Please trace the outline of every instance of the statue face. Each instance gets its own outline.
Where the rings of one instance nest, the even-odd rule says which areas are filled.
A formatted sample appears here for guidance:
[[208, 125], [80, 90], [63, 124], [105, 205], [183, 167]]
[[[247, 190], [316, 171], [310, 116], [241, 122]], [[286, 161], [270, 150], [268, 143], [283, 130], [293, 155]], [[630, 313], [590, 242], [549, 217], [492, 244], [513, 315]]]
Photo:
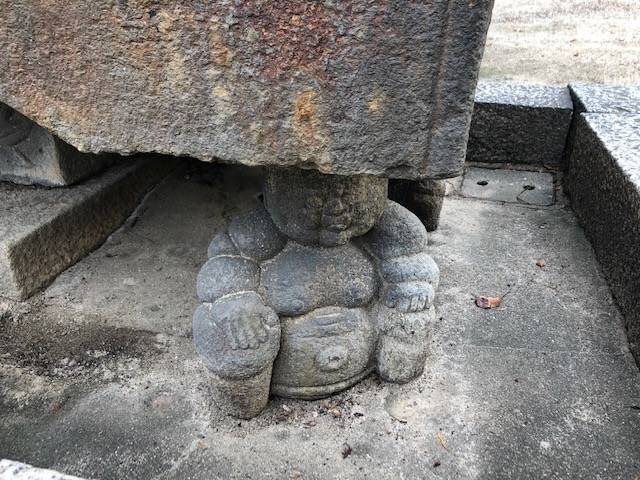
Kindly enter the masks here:
[[387, 179], [368, 176], [354, 176], [348, 177], [322, 174], [315, 171], [296, 169], [272, 169], [269, 173], [265, 186], [265, 205], [277, 227], [286, 235], [296, 241], [307, 244], [317, 244], [325, 246], [334, 246], [344, 244], [350, 239], [364, 234], [372, 228], [384, 210], [387, 196]]

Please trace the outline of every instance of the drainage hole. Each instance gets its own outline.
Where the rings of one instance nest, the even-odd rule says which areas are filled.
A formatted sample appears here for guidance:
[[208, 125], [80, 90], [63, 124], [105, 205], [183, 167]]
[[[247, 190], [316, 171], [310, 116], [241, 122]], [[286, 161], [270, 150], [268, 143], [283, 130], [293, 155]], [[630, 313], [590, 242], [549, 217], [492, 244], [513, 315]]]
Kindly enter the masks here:
[[534, 190], [536, 187], [532, 185], [524, 185], [523, 188], [525, 190]]
[[477, 182], [477, 185], [484, 186], [488, 185], [488, 181], [484, 180], [482, 180]]

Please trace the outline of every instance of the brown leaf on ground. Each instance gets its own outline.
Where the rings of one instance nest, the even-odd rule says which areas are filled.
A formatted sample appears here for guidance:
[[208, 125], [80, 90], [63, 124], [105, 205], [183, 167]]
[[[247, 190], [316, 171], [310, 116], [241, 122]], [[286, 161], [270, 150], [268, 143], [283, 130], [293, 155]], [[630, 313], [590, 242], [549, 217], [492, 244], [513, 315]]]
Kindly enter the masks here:
[[448, 450], [448, 446], [442, 432], [438, 432], [436, 435], [436, 439], [439, 444], [446, 450]]
[[340, 418], [342, 415], [342, 413], [340, 409], [336, 407], [329, 409], [328, 412], [330, 414], [335, 418]]
[[543, 259], [539, 259], [536, 263], [537, 266], [541, 268], [545, 267], [546, 265], [546, 261]]
[[503, 300], [499, 297], [494, 297], [476, 296], [475, 301], [476, 306], [480, 308], [487, 309], [493, 309], [498, 308], [501, 304]]

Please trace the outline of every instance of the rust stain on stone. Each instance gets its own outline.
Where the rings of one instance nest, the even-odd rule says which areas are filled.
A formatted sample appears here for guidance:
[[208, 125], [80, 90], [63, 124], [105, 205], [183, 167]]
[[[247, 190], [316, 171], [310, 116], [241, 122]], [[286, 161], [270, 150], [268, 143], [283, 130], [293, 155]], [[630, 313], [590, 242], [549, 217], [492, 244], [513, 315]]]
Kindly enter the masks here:
[[327, 59], [337, 56], [339, 37], [334, 17], [336, 13], [318, 2], [284, 0], [277, 2], [263, 2], [255, 0], [242, 2], [237, 11], [242, 30], [248, 35], [244, 36], [250, 41], [254, 38], [264, 62], [263, 74], [271, 79], [300, 70], [307, 71], [322, 77]]
[[320, 171], [329, 171], [331, 166], [331, 161], [330, 156], [327, 150], [328, 145], [328, 141], [326, 132], [322, 122], [320, 112], [318, 112], [318, 100], [317, 93], [313, 90], [307, 90], [297, 95], [294, 104], [294, 120], [293, 124], [296, 135], [307, 147], [307, 156], [304, 160], [313, 162]]
[[316, 114], [316, 110], [317, 108], [315, 103], [316, 97], [316, 92], [311, 90], [300, 94], [296, 99], [294, 116], [295, 114], [296, 122], [299, 125], [311, 124]]

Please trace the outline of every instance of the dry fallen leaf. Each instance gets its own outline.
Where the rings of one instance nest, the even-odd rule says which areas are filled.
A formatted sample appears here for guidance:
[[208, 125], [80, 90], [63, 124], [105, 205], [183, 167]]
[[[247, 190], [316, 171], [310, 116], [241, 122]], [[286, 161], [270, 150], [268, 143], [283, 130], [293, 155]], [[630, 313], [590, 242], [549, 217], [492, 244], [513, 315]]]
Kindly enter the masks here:
[[448, 446], [445, 440], [444, 436], [442, 432], [438, 432], [436, 435], [436, 439], [439, 444], [446, 450], [448, 450]]
[[340, 418], [342, 415], [342, 413], [340, 409], [336, 407], [329, 409], [328, 412], [329, 413], [335, 418]]
[[343, 458], [347, 458], [352, 452], [352, 448], [349, 444], [345, 443], [344, 442], [341, 453]]
[[537, 266], [541, 268], [545, 267], [546, 265], [546, 261], [543, 259], [539, 259], [536, 263]]
[[198, 449], [207, 449], [208, 447], [208, 445], [202, 440], [198, 440], [196, 445]]
[[475, 303], [479, 308], [488, 309], [493, 309], [498, 308], [501, 304], [503, 300], [499, 297], [493, 297], [477, 296], [475, 299]]

